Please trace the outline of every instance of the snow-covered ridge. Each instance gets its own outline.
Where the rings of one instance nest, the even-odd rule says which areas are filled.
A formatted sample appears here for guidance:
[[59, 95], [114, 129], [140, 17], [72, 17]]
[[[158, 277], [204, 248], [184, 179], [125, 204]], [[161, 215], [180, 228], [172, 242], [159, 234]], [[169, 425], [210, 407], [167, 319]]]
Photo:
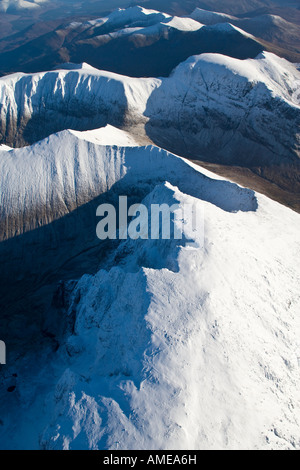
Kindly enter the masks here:
[[[106, 17], [88, 21], [83, 23], [71, 23], [68, 27], [72, 30], [77, 29], [82, 36], [82, 43], [91, 40], [109, 38], [110, 40], [119, 38], [123, 36], [131, 36], [142, 35], [146, 37], [160, 34], [171, 29], [188, 32], [196, 32], [203, 28], [203, 31], [212, 31], [228, 33], [236, 31], [244, 36], [255, 40], [254, 36], [247, 33], [238, 27], [239, 19], [229, 15], [197, 9], [188, 17], [180, 17], [174, 16], [158, 11], [145, 9], [139, 6], [135, 6], [124, 9], [119, 8]], [[230, 26], [231, 21], [235, 24]]]
[[217, 32], [231, 33], [235, 33], [237, 32], [245, 37], [252, 38], [250, 39], [256, 40], [256, 38], [252, 35], [247, 33], [240, 28], [228, 22], [224, 22], [222, 23], [214, 24], [209, 27], [205, 28]]
[[49, 0], [1, 0], [0, 3], [0, 11], [6, 12], [8, 10], [16, 11], [29, 10], [33, 10], [37, 9], [45, 4], [49, 2]]
[[[70, 128], [81, 130], [85, 130], [102, 127], [109, 123], [116, 126], [121, 126], [128, 114], [135, 120], [142, 120], [148, 98], [156, 87], [160, 85], [161, 81], [157, 79], [136, 79], [97, 70], [86, 64], [82, 64], [73, 68], [71, 64], [65, 64], [61, 70], [30, 75], [22, 74], [16, 74], [0, 79], [0, 100], [1, 130], [7, 137], [6, 142], [10, 140], [9, 136], [17, 135], [19, 131], [17, 120], [22, 116], [26, 131], [29, 135], [34, 134], [34, 138], [29, 137], [29, 142], [36, 141], [60, 130]], [[45, 120], [43, 124], [39, 119], [32, 123], [32, 118], [41, 113], [45, 115]]]
[[[94, 276], [84, 276], [72, 292], [68, 314], [75, 311], [74, 332], [68, 336], [60, 351], [61, 364], [66, 364], [52, 389], [49, 420], [40, 436], [40, 445], [47, 449], [163, 449], [299, 449], [298, 419], [299, 399], [297, 392], [299, 369], [295, 344], [299, 330], [297, 315], [300, 300], [297, 288], [300, 274], [293, 257], [299, 250], [299, 242], [295, 237], [295, 226], [299, 227], [299, 216], [266, 203], [264, 208], [254, 216], [226, 214], [214, 207], [206, 207], [206, 251], [177, 246], [169, 242], [125, 243], [115, 255], [123, 263], [111, 269], [102, 269]], [[148, 202], [185, 204], [192, 201], [171, 185], [160, 185], [149, 197]], [[283, 219], [289, 224], [284, 236], [269, 241], [275, 227], [284, 229]], [[283, 293], [278, 293], [278, 285], [289, 286]], [[151, 267], [138, 265], [141, 259]], [[179, 266], [173, 272], [172, 263]], [[197, 201], [199, 212], [202, 203]]]
[[[199, 75], [201, 70], [207, 74], [215, 72], [215, 82], [221, 82], [217, 69], [222, 69], [229, 79], [233, 80], [242, 84], [245, 80], [253, 85], [260, 83], [266, 85], [266, 93], [269, 91], [273, 95], [285, 100], [293, 105], [300, 106], [300, 100], [295, 92], [299, 89], [299, 76], [298, 71], [295, 66], [284, 59], [270, 53], [264, 52], [254, 59], [241, 60], [218, 54], [204, 54], [192, 57], [177, 67], [172, 75], [176, 79], [185, 79], [189, 75]], [[212, 90], [213, 77], [207, 77], [211, 79], [207, 81], [208, 90]], [[224, 27], [236, 28], [233, 25], [227, 24], [219, 26]]]
[[0, 151], [8, 151], [12, 150], [12, 148], [3, 144], [1, 145], [0, 146]]
[[[218, 155], [226, 161], [233, 157], [244, 163], [254, 155], [259, 163], [269, 158], [271, 164], [292, 161], [294, 171], [300, 148], [300, 74], [295, 66], [269, 53], [245, 62], [215, 54], [196, 55], [177, 67], [168, 79], [134, 79], [98, 70], [86, 64], [65, 64], [60, 70], [39, 74], [18, 74], [0, 79], [0, 134], [16, 145], [27, 139], [36, 143], [17, 149], [0, 144], [0, 236], [1, 282], [12, 277], [11, 296], [22, 293], [20, 283], [31, 296], [29, 309], [21, 296], [21, 315], [11, 316], [9, 308], [1, 313], [1, 332], [10, 333], [16, 326], [16, 350], [0, 378], [0, 449], [105, 449], [114, 450], [153, 449], [300, 450], [300, 343], [300, 265], [300, 215], [258, 193], [221, 178], [155, 145], [140, 145], [137, 136], [112, 125], [143, 131], [155, 141], [165, 139], [165, 146]], [[190, 230], [190, 224], [183, 223], [183, 240], [130, 240], [102, 244], [96, 237], [96, 206], [100, 201], [117, 203], [119, 195], [127, 195], [150, 210], [151, 204], [178, 204], [179, 210], [191, 205], [203, 224], [200, 232]], [[58, 289], [43, 314], [38, 314], [49, 286], [63, 272]], [[157, 13], [138, 8], [131, 15], [151, 16]], [[96, 269], [83, 262], [95, 255]], [[235, 32], [236, 28], [228, 23], [217, 28]], [[74, 275], [74, 265], [80, 265], [80, 275]], [[144, 29], [156, 31], [156, 23]], [[141, 31], [137, 25], [131, 32]]]
[[118, 26], [121, 24], [128, 24], [142, 20], [150, 21], [153, 20], [157, 21], [157, 19], [160, 21], [171, 17], [168, 14], [154, 10], [148, 9], [138, 6], [134, 6], [125, 9], [121, 8], [117, 9], [113, 12], [107, 17], [107, 22]]
[[[156, 147], [141, 147], [127, 133], [109, 126], [103, 129], [85, 132], [66, 130], [52, 136], [32, 146], [0, 152], [0, 201], [1, 239], [5, 239], [34, 229], [38, 226], [49, 224], [89, 202], [100, 195], [112, 190], [115, 184], [121, 181], [125, 192], [127, 187], [154, 185], [163, 179], [184, 188], [187, 193], [194, 193], [230, 211], [245, 210], [255, 210], [257, 204], [252, 191], [240, 189], [237, 185], [214, 182], [217, 178], [204, 170], [202, 175], [199, 167], [194, 167], [182, 159]], [[222, 190], [228, 194], [225, 200]]]
[[[48, 34], [28, 41], [25, 37], [25, 43], [20, 56], [17, 61], [19, 70], [27, 71], [38, 70], [44, 70], [45, 63], [49, 63], [49, 68], [56, 68], [60, 57], [66, 57], [68, 61], [75, 63], [87, 62], [98, 68], [136, 77], [168, 76], [177, 65], [195, 53], [210, 52], [217, 52], [240, 58], [256, 57], [266, 47], [271, 50], [271, 46], [264, 46], [260, 41], [246, 33], [241, 29], [228, 26], [221, 28], [218, 24], [206, 26], [190, 17], [184, 17], [172, 16], [158, 11], [148, 10], [138, 6], [114, 11], [108, 16], [88, 21], [73, 21], [69, 24], [62, 24]], [[19, 54], [20, 48], [5, 51], [5, 45], [2, 40], [3, 73], [17, 70], [15, 53]], [[42, 48], [42, 53], [36, 52]]]
[[97, 71], [97, 69], [88, 64], [84, 62], [80, 64], [75, 64], [70, 62], [66, 62], [68, 63], [61, 64], [54, 69], [61, 70], [82, 70], [89, 71], [87, 70], [93, 71]]
[[71, 29], [80, 27], [81, 31], [88, 31], [91, 37], [93, 30], [97, 30], [98, 37], [109, 34], [113, 39], [122, 35], [136, 34], [138, 33], [146, 35], [154, 34], [169, 28], [173, 28], [182, 31], [198, 31], [203, 25], [192, 18], [172, 16], [168, 14], [154, 10], [146, 9], [139, 6], [135, 6], [124, 9], [119, 8], [106, 17], [88, 21], [84, 23], [70, 23]]
[[[109, 128], [85, 133], [64, 131], [30, 147], [0, 153], [0, 186], [6, 196], [0, 205], [12, 211], [21, 209], [24, 223], [27, 209], [39, 200], [53, 207], [56, 196], [65, 204], [64, 211], [74, 198], [85, 192], [107, 191], [118, 181], [123, 181], [122, 192], [127, 188], [142, 191], [144, 204], [193, 204], [197, 214], [205, 214], [205, 237], [185, 232], [184, 240], [128, 240], [118, 246], [94, 276], [85, 275], [77, 282], [61, 283], [65, 307], [48, 317], [47, 324], [53, 334], [57, 328], [57, 318], [67, 325], [56, 352], [41, 352], [42, 367], [22, 356], [7, 372], [0, 391], [0, 412], [5, 418], [9, 408], [10, 420], [4, 419], [0, 431], [0, 446], [6, 448], [79, 449], [299, 449], [299, 397], [297, 385], [300, 379], [297, 355], [300, 271], [295, 259], [299, 258], [300, 215], [260, 195], [224, 180], [156, 147], [138, 148], [122, 131]], [[16, 389], [14, 395], [6, 392], [13, 382]], [[17, 418], [27, 424], [16, 428], [14, 424]], [[194, 241], [192, 248], [185, 240]]]
[[233, 16], [222, 13], [204, 10], [200, 8], [196, 8], [190, 16], [193, 19], [202, 23], [206, 25], [211, 25], [224, 22], [230, 22], [230, 20], [236, 20], [237, 18]]

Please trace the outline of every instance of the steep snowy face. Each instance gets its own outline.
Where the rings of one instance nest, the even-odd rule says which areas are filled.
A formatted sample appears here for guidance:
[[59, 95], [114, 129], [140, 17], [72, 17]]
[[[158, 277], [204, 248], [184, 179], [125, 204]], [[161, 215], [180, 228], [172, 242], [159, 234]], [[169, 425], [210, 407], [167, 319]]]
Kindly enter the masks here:
[[17, 74], [0, 79], [0, 113], [1, 117], [0, 132], [3, 142], [19, 146], [28, 143], [32, 143], [60, 130], [69, 128], [84, 130], [102, 127], [108, 124], [122, 126], [126, 120], [142, 120], [142, 115], [145, 109], [147, 100], [154, 88], [160, 84], [159, 80], [132, 79], [105, 72], [101, 72], [85, 64], [76, 67], [66, 64], [65, 69], [51, 72], [32, 75]]
[[[300, 72], [290, 63], [272, 54], [265, 53], [255, 59], [242, 61], [219, 55], [205, 54], [193, 57], [176, 68], [171, 77], [163, 81], [161, 86], [153, 92], [148, 102], [146, 113], [150, 118], [147, 128], [147, 133], [156, 143], [178, 153], [205, 160], [236, 164], [253, 167], [279, 165], [299, 164], [300, 88]], [[163, 126], [164, 132], [158, 130]], [[169, 103], [172, 103], [171, 112]]]
[[[153, 186], [156, 182], [165, 179], [181, 187], [183, 180], [179, 182], [179, 174], [185, 174], [185, 192], [191, 192], [196, 171], [182, 159], [154, 146], [141, 147], [130, 135], [108, 125], [106, 128], [85, 132], [67, 130], [52, 136], [32, 146], [19, 149], [0, 149], [0, 200], [1, 240], [22, 234], [48, 224], [70, 213], [101, 195], [122, 188], [127, 194], [132, 186], [144, 187]], [[232, 195], [230, 189], [224, 202], [219, 192], [214, 193], [207, 178], [204, 176], [198, 191], [204, 190], [203, 198], [209, 198], [227, 210], [248, 210], [248, 192], [244, 191], [246, 199], [241, 196], [237, 186], [232, 185]], [[197, 179], [200, 183], [201, 177], [197, 172]], [[233, 194], [237, 190], [236, 198]]]
[[[37, 198], [54, 197], [56, 190], [67, 205], [73, 190], [66, 184], [72, 173], [79, 195], [83, 185], [86, 191], [93, 184], [108, 197], [109, 189], [118, 194], [135, 193], [149, 210], [152, 204], [178, 204], [178, 210], [189, 204], [204, 223], [204, 231], [192, 231], [183, 223], [183, 240], [127, 240], [111, 248], [108, 257], [99, 260], [100, 268], [95, 275], [85, 275], [77, 281], [62, 283], [47, 317], [47, 332], [55, 335], [53, 348], [41, 349], [35, 361], [29, 343], [21, 356], [8, 367], [0, 391], [0, 409], [1, 413], [0, 446], [4, 448], [85, 449], [299, 449], [299, 371], [297, 343], [299, 339], [300, 269], [296, 261], [300, 254], [300, 215], [260, 195], [219, 178], [161, 149], [132, 147], [127, 135], [110, 127], [98, 133], [64, 132], [26, 150], [30, 156], [26, 161], [25, 149], [1, 153], [0, 159], [5, 158], [0, 174], [6, 183], [6, 194], [11, 198], [21, 191], [23, 203], [19, 207], [23, 209]], [[11, 159], [16, 166], [5, 178], [2, 172]], [[24, 180], [15, 180], [17, 167]], [[21, 262], [27, 254], [23, 248]], [[105, 146], [115, 140], [116, 146]], [[99, 176], [92, 177], [97, 167]], [[41, 157], [38, 146], [44, 151]], [[7, 392], [14, 386], [14, 393]]]

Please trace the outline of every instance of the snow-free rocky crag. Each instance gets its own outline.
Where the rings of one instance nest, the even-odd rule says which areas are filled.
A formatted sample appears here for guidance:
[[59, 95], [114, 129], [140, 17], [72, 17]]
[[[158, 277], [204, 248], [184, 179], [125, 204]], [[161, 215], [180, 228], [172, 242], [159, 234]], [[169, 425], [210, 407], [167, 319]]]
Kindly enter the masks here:
[[[18, 266], [29, 263], [29, 252], [35, 254], [31, 269], [40, 261], [55, 263], [58, 275], [63, 274], [64, 250], [79, 260], [83, 249], [94, 243], [94, 255], [98, 253], [98, 265], [93, 274], [84, 275], [85, 263], [78, 281], [62, 282], [52, 302], [37, 321], [37, 312], [31, 309], [8, 321], [5, 333], [21, 330], [11, 343], [10, 362], [1, 378], [0, 425], [0, 444], [4, 448], [90, 449], [299, 449], [299, 341], [300, 271], [296, 261], [300, 254], [300, 215], [259, 194], [219, 178], [184, 160], [156, 147], [141, 147], [126, 133], [110, 128], [84, 133], [66, 131], [25, 149], [1, 151], [1, 184], [5, 200], [2, 222], [13, 216], [16, 228], [26, 222], [30, 212], [32, 223], [42, 226], [1, 243], [0, 247], [19, 246], [19, 254], [12, 249], [10, 263], [19, 255]], [[180, 204], [193, 204], [198, 216], [204, 213], [205, 231], [193, 232], [185, 224], [183, 240], [129, 240], [106, 247], [107, 257], [100, 256], [102, 244], [94, 238], [88, 242], [84, 224], [92, 226], [90, 207], [86, 202], [103, 191], [106, 200], [114, 201], [121, 194], [130, 193], [132, 202]], [[47, 251], [47, 239], [58, 236], [56, 251]], [[78, 188], [78, 209], [72, 205], [74, 187]], [[39, 283], [33, 272], [29, 271], [30, 287]], [[50, 224], [48, 209], [59, 218]], [[65, 222], [69, 237], [59, 230]], [[62, 255], [59, 261], [52, 259], [54, 253]], [[36, 275], [43, 276], [42, 262]], [[68, 221], [62, 214], [70, 212]]]

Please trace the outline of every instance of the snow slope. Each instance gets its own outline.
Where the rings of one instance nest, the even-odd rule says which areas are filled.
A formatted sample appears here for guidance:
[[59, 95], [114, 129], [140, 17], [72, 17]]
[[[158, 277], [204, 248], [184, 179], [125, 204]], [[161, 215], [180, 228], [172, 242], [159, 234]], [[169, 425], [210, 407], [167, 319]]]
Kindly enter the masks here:
[[9, 12], [16, 12], [26, 10], [34, 10], [47, 3], [48, 3], [48, 0], [1, 0], [0, 5], [0, 11], [7, 12], [9, 9]]
[[[26, 143], [32, 143], [60, 130], [69, 128], [83, 130], [102, 127], [108, 124], [121, 126], [127, 117], [134, 121], [140, 122], [143, 118], [147, 100], [153, 89], [161, 83], [159, 79], [135, 79], [97, 70], [87, 64], [76, 66], [65, 64], [62, 70], [31, 75], [15, 74], [0, 79], [0, 96], [1, 134], [6, 136], [5, 141], [20, 145]], [[18, 122], [19, 118], [22, 122], [22, 127]], [[23, 136], [19, 135], [21, 128]]]
[[[178, 157], [173, 156], [161, 149], [152, 146], [140, 148], [137, 142], [125, 132], [109, 126], [103, 129], [81, 132], [69, 130], [63, 131], [31, 146], [18, 149], [0, 151], [0, 201], [1, 239], [6, 239], [29, 231], [58, 219], [80, 207], [102, 194], [111, 190], [117, 182], [124, 180], [122, 187], [129, 188], [136, 183], [136, 175], [138, 175], [138, 184], [149, 186], [149, 178], [167, 179], [177, 185], [184, 184], [178, 180], [180, 173], [186, 173], [186, 192], [193, 191], [187, 188], [195, 177], [195, 172]], [[206, 188], [206, 192], [217, 203], [229, 210], [242, 209], [244, 204], [246, 210], [249, 204], [247, 191], [243, 192], [245, 199], [239, 193], [238, 187], [233, 185], [229, 190], [227, 201], [222, 201], [221, 195], [216, 193], [209, 186], [209, 181], [203, 178], [203, 184]], [[235, 189], [239, 196], [237, 201], [234, 195]], [[233, 199], [230, 196], [231, 190]]]
[[204, 10], [200, 8], [196, 8], [190, 16], [193, 19], [197, 21], [206, 25], [211, 25], [224, 22], [229, 22], [232, 20], [237, 20], [237, 18], [233, 16], [222, 13]]
[[200, 29], [203, 25], [191, 18], [172, 16], [165, 13], [154, 10], [146, 9], [139, 6], [135, 6], [124, 9], [119, 8], [106, 17], [88, 21], [84, 23], [71, 23], [70, 27], [74, 28], [80, 26], [82, 30], [88, 29], [89, 35], [91, 36], [94, 29], [97, 28], [98, 34], [111, 34], [114, 32], [121, 31], [126, 32], [128, 29], [128, 34], [134, 32], [135, 28], [143, 30], [143, 34], [153, 33], [153, 31], [160, 31], [164, 26], [172, 27], [181, 31], [192, 31]]
[[[249, 14], [249, 17], [245, 16], [240, 18], [216, 12], [208, 11], [198, 8], [189, 16], [193, 19], [205, 25], [214, 25], [226, 23], [230, 23], [249, 33], [259, 39], [265, 41], [278, 47], [277, 52], [274, 48], [274, 51], [292, 62], [298, 61], [297, 56], [300, 50], [299, 35], [299, 26], [296, 24], [298, 20], [292, 18], [288, 21], [277, 15], [271, 14], [260, 14], [258, 9], [256, 15]], [[266, 49], [266, 42], [264, 47]]]
[[135, 147], [140, 145], [133, 136], [129, 133], [109, 125], [108, 126], [98, 129], [89, 131], [77, 132], [79, 131], [69, 130], [69, 132], [78, 138], [99, 145], [110, 146], [131, 147]]
[[[0, 153], [2, 187], [7, 198], [0, 203], [12, 211], [21, 210], [48, 198], [55, 201], [55, 192], [67, 203], [75, 186], [77, 195], [94, 187], [99, 192], [114, 187], [117, 195], [124, 194], [126, 187], [139, 192], [145, 204], [192, 204], [201, 221], [204, 213], [204, 239], [202, 230], [194, 232], [184, 224], [184, 240], [127, 240], [116, 246], [95, 275], [85, 275], [77, 282], [61, 283], [61, 290], [64, 300], [56, 312], [48, 315], [48, 326], [52, 332], [65, 323], [64, 334], [56, 336], [60, 347], [55, 351], [40, 350], [35, 360], [29, 351], [6, 369], [1, 388], [0, 410], [1, 414], [0, 448], [94, 449], [299, 449], [299, 342], [300, 270], [297, 261], [300, 254], [300, 215], [262, 196], [217, 177], [157, 147], [128, 147], [128, 136], [110, 128], [92, 133], [65, 131], [29, 148]], [[20, 197], [19, 207], [14, 197], [18, 193]], [[13, 393], [5, 391], [12, 386], [16, 387]], [[97, 137], [102, 145], [95, 144]]]
[[4, 151], [2, 150], [7, 151], [12, 150], [12, 148], [8, 146], [2, 144], [1, 146], [0, 144], [0, 151]]

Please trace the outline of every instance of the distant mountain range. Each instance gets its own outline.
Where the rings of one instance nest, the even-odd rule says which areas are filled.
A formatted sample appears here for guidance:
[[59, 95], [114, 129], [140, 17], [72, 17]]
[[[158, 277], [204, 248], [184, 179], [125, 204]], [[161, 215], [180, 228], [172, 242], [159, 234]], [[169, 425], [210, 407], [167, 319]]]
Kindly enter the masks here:
[[198, 8], [192, 13], [191, 17], [200, 22], [207, 24], [214, 24], [228, 22], [237, 26], [260, 39], [271, 43], [279, 48], [285, 48], [291, 52], [290, 57], [287, 53], [285, 56], [294, 62], [297, 57], [292, 54], [300, 54], [300, 44], [299, 33], [300, 29], [299, 25], [289, 22], [278, 16], [270, 14], [264, 14], [255, 16], [251, 16], [248, 18], [239, 18], [232, 16], [205, 11]]
[[[131, 76], [168, 76], [177, 65], [192, 55], [208, 52], [219, 53], [241, 59], [256, 57], [259, 53], [265, 50], [287, 58], [293, 62], [300, 62], [300, 41], [297, 33], [298, 27], [279, 18], [267, 15], [249, 19], [242, 19], [196, 9], [189, 17], [178, 17], [138, 7], [133, 7], [126, 10], [120, 10], [105, 17], [87, 21], [75, 21], [57, 26], [53, 22], [31, 26], [26, 30], [0, 40], [0, 71], [4, 74], [18, 71], [33, 72], [51, 69], [65, 62], [81, 63], [86, 62], [97, 68]], [[219, 27], [223, 23], [230, 23], [238, 27], [235, 29], [227, 26]], [[260, 39], [255, 38], [252, 33], [256, 34]]]
[[[300, 44], [299, 35], [300, 13], [295, 2], [254, 1], [250, 2], [212, 2], [187, 1], [183, 2], [165, 1], [135, 2], [150, 8], [157, 8], [168, 13], [169, 20], [166, 16], [159, 30], [142, 31], [138, 38], [130, 29], [143, 26], [133, 25], [134, 21], [142, 21], [141, 15], [138, 19], [133, 15], [126, 25], [108, 23], [101, 28], [101, 14], [105, 13], [104, 19], [108, 17], [110, 11], [116, 7], [124, 7], [128, 5], [127, 1], [97, 2], [92, 1], [83, 3], [59, 2], [54, 3], [41, 0], [37, 2], [5, 1], [0, 2], [0, 8], [8, 13], [0, 15], [0, 75], [18, 71], [31, 72], [47, 70], [67, 61], [78, 63], [85, 61], [98, 68], [134, 76], [147, 75], [168, 75], [173, 67], [193, 54], [199, 54], [203, 52], [218, 52], [242, 58], [242, 56], [253, 57], [254, 48], [229, 44], [216, 34], [214, 38], [204, 30], [196, 31], [191, 22], [184, 27], [174, 23], [168, 25], [171, 16], [177, 15], [190, 17], [205, 25], [229, 22], [256, 37], [256, 51], [259, 47], [295, 62], [300, 62]], [[127, 30], [128, 35], [121, 37], [116, 33], [122, 28]], [[218, 5], [225, 13], [219, 14], [206, 9], [218, 9]], [[160, 52], [156, 68], [153, 63], [159, 47]], [[149, 55], [149, 60], [140, 61], [145, 52]], [[18, 16], [17, 10], [22, 13], [22, 17]], [[106, 36], [113, 33], [114, 38]], [[118, 52], [122, 47], [123, 55]], [[155, 21], [159, 24], [159, 16]]]

